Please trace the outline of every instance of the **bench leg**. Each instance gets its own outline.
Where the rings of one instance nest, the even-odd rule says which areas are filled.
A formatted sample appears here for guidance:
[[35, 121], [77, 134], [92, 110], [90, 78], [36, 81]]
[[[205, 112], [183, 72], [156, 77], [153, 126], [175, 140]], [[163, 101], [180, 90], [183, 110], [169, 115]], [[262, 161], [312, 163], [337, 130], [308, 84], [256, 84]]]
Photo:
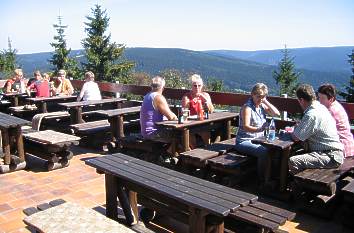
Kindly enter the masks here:
[[192, 233], [200, 233], [211, 232], [209, 231], [216, 233], [223, 233], [224, 231], [224, 222], [222, 221], [218, 221], [216, 225], [215, 223], [209, 225], [207, 221], [207, 217], [208, 213], [202, 210], [194, 208], [190, 208], [189, 225], [189, 232]]
[[105, 181], [106, 201], [106, 216], [114, 220], [118, 220], [118, 213], [117, 209], [118, 203], [117, 199], [118, 193], [118, 179], [112, 175], [108, 174], [105, 174]]

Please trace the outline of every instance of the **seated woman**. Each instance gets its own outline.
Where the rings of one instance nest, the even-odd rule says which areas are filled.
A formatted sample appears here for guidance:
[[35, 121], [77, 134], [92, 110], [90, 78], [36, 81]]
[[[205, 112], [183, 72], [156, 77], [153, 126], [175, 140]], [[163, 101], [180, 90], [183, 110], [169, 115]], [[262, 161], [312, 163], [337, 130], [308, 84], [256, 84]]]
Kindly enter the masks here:
[[19, 93], [25, 93], [26, 89], [25, 81], [23, 78], [23, 74], [22, 69], [15, 69], [14, 72], [13, 77], [7, 80], [4, 87], [3, 92], [6, 93], [18, 92]]
[[[207, 93], [202, 91], [203, 85], [203, 81], [199, 74], [195, 74], [190, 77], [190, 79], [192, 86], [192, 90], [187, 94], [182, 97], [182, 107], [190, 110], [190, 115], [197, 115], [199, 102], [201, 102], [202, 106], [207, 106], [208, 110], [210, 113], [214, 111], [214, 107], [211, 100], [210, 95]], [[209, 144], [210, 134], [209, 132], [202, 132], [204, 133], [200, 133], [196, 134], [199, 135], [202, 139], [204, 143], [205, 144]], [[196, 137], [190, 137], [190, 143], [191, 149], [195, 148], [197, 144]]]
[[100, 100], [102, 99], [100, 91], [98, 86], [97, 83], [94, 82], [94, 76], [93, 72], [89, 71], [85, 73], [85, 82], [78, 97], [77, 96], [77, 101], [81, 101], [81, 100], [85, 101], [92, 100]]
[[266, 118], [266, 113], [272, 116], [279, 116], [280, 114], [279, 110], [266, 99], [268, 93], [268, 89], [266, 85], [262, 83], [258, 83], [252, 88], [251, 96], [248, 100], [242, 107], [240, 111], [239, 128], [236, 137], [236, 145], [235, 147], [238, 152], [248, 155], [257, 157], [258, 176], [261, 181], [265, 178], [265, 167], [267, 159], [268, 149], [261, 145], [252, 143], [251, 140], [257, 137], [263, 136], [265, 129], [267, 125]]

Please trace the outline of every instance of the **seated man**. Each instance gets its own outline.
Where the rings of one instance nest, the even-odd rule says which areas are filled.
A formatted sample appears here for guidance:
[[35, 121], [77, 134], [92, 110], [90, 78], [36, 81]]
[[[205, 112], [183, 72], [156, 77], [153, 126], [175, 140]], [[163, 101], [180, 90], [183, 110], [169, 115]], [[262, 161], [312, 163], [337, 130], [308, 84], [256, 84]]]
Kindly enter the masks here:
[[306, 141], [308, 148], [307, 153], [291, 157], [289, 160], [289, 169], [291, 174], [295, 174], [309, 168], [338, 168], [343, 162], [344, 157], [343, 154], [343, 146], [340, 142], [336, 127], [335, 121], [327, 109], [316, 100], [316, 95], [311, 85], [303, 84], [297, 88], [296, 93], [300, 106], [304, 110], [304, 114], [300, 122], [295, 126], [294, 131], [291, 135], [294, 141]]
[[50, 88], [49, 83], [48, 81], [43, 79], [40, 72], [35, 70], [34, 75], [36, 79], [37, 80], [33, 81], [30, 85], [29, 84], [26, 91], [27, 91], [28, 96], [31, 96], [30, 90], [36, 90], [36, 97], [50, 97]]
[[143, 101], [140, 113], [140, 118], [141, 134], [144, 138], [169, 143], [169, 136], [165, 134], [165, 131], [160, 130], [155, 126], [155, 122], [163, 121], [164, 116], [169, 120], [177, 120], [177, 116], [171, 111], [164, 96], [162, 94], [165, 84], [165, 80], [161, 77], [156, 76], [152, 80], [151, 88], [152, 86], [152, 91], [145, 95]]

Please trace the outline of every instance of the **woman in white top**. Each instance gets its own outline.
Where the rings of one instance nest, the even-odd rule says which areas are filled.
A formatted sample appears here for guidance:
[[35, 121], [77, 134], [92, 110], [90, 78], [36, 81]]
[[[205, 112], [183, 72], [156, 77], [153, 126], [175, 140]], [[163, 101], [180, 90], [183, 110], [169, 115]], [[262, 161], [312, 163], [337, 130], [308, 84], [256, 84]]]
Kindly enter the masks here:
[[80, 94], [77, 98], [77, 101], [81, 101], [82, 98], [84, 100], [82, 101], [93, 100], [100, 100], [102, 99], [100, 91], [98, 86], [97, 83], [94, 82], [94, 76], [93, 72], [89, 71], [85, 73], [85, 82], [81, 90]]

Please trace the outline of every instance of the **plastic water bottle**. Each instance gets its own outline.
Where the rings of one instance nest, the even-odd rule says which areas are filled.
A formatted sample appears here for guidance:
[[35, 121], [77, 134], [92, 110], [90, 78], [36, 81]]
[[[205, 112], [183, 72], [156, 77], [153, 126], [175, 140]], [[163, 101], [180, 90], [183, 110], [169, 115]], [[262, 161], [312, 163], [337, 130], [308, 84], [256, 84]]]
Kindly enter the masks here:
[[275, 140], [276, 127], [275, 126], [274, 118], [272, 118], [272, 119], [269, 126], [269, 134], [268, 139], [271, 141]]

